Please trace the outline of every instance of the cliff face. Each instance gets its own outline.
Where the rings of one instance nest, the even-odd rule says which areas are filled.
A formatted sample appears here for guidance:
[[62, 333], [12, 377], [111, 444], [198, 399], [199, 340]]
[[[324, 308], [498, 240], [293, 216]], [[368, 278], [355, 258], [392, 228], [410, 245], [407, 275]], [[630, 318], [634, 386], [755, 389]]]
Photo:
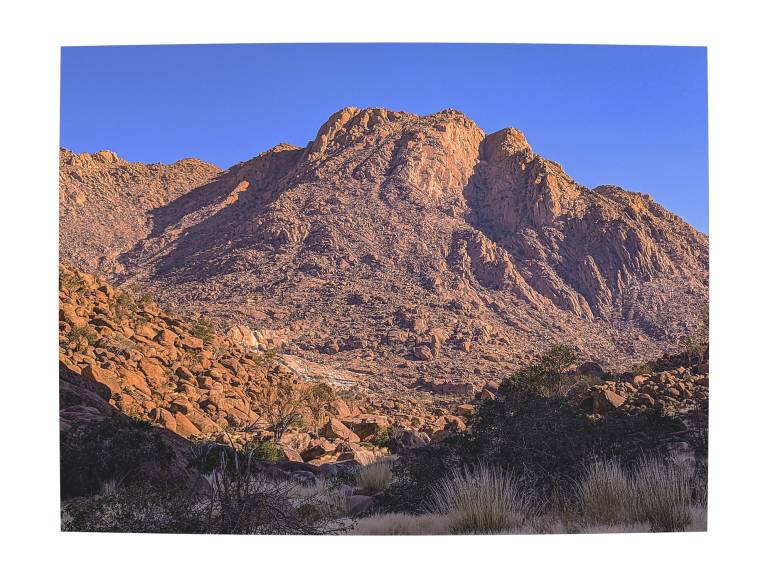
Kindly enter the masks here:
[[[185, 167], [188, 182], [175, 181], [168, 197], [149, 208], [131, 236], [101, 241], [116, 281], [150, 286], [166, 304], [206, 311], [223, 320], [258, 328], [285, 329], [293, 340], [286, 350], [325, 364], [377, 376], [381, 381], [431, 388], [483, 386], [553, 341], [566, 341], [610, 365], [652, 357], [677, 343], [708, 299], [708, 239], [645, 196], [610, 186], [589, 189], [574, 182], [558, 165], [535, 154], [520, 131], [507, 129], [487, 136], [464, 114], [450, 110], [423, 117], [380, 109], [344, 109], [333, 115], [304, 149], [283, 144], [221, 173]], [[62, 256], [76, 255], [87, 243], [76, 235], [62, 236]], [[62, 172], [62, 191], [76, 188], [67, 172]], [[112, 184], [97, 181], [105, 190], [120, 194]], [[96, 211], [87, 200], [82, 211]]]
[[615, 308], [645, 283], [662, 278], [674, 279], [684, 287], [695, 287], [701, 295], [706, 292], [708, 257], [708, 239], [644, 195], [628, 192], [612, 185], [590, 189], [577, 185], [558, 165], [535, 154], [519, 131], [507, 128], [484, 139], [476, 178], [470, 192], [476, 225], [510, 252], [521, 266], [525, 279], [536, 292], [547, 297], [557, 307], [588, 319], [608, 319], [614, 316]]

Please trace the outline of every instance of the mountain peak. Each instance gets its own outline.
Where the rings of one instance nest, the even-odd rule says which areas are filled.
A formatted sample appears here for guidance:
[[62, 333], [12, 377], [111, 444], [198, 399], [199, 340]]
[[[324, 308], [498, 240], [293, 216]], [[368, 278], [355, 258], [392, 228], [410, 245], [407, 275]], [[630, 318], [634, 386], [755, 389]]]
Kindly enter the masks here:
[[60, 155], [61, 161], [71, 165], [84, 166], [94, 163], [103, 164], [115, 164], [126, 163], [123, 159], [113, 151], [107, 150], [101, 150], [95, 153], [76, 153], [66, 148], [60, 147]]
[[483, 154], [486, 159], [493, 161], [497, 161], [505, 157], [515, 155], [519, 153], [531, 154], [532, 150], [523, 132], [515, 128], [505, 128], [487, 136], [483, 144]]
[[708, 240], [653, 202], [617, 188], [588, 189], [573, 181], [558, 164], [535, 154], [522, 131], [511, 127], [487, 135], [464, 114], [451, 108], [425, 116], [379, 108], [346, 107], [331, 115], [305, 149], [283, 144], [223, 172], [200, 170], [191, 175], [171, 167], [148, 170], [146, 165], [127, 163], [118, 171], [73, 172], [62, 157], [62, 256], [67, 260], [97, 257], [87, 265], [104, 270], [123, 283], [146, 283], [171, 304], [203, 309], [227, 322], [289, 331], [302, 355], [323, 363], [363, 366], [385, 381], [414, 384], [440, 379], [478, 385], [509, 366], [488, 359], [514, 360], [530, 354], [537, 344], [570, 341], [588, 355], [613, 356], [617, 365], [659, 355], [687, 330], [708, 293]]

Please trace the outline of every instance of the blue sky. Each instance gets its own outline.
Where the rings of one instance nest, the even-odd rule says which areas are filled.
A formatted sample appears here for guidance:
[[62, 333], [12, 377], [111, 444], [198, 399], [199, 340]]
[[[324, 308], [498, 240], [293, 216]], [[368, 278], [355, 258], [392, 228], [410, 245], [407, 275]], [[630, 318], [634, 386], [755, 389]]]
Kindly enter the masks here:
[[560, 45], [404, 44], [287, 44], [279, 45], [228, 45], [72, 47], [62, 48], [61, 107], [61, 145], [80, 153], [108, 149], [131, 161], [168, 162], [193, 156], [225, 168], [283, 142], [304, 146], [333, 112], [346, 106], [383, 107], [426, 115], [449, 107], [463, 111], [488, 133], [510, 126], [522, 129], [535, 151], [560, 163], [573, 178], [584, 185], [617, 184], [627, 189], [646, 193], [700, 230], [708, 231], [706, 50], [702, 48]]

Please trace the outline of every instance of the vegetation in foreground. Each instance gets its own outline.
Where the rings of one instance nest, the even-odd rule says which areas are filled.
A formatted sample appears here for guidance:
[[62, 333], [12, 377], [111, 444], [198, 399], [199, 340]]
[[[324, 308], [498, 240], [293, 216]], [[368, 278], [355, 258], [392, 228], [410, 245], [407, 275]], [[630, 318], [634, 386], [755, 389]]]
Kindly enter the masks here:
[[568, 395], [582, 378], [565, 373], [567, 349], [548, 352], [556, 361], [525, 368], [503, 380], [499, 398], [483, 402], [465, 430], [436, 443], [400, 451], [398, 455], [362, 467], [355, 465], [314, 474], [296, 470], [261, 446], [239, 449], [217, 444], [194, 445], [183, 472], [168, 472], [168, 452], [157, 429], [132, 420], [85, 425], [62, 433], [62, 528], [71, 531], [295, 534], [446, 534], [628, 532], [706, 530], [706, 420], [699, 420], [695, 429], [678, 417], [652, 412], [608, 415], [596, 421], [588, 419]]

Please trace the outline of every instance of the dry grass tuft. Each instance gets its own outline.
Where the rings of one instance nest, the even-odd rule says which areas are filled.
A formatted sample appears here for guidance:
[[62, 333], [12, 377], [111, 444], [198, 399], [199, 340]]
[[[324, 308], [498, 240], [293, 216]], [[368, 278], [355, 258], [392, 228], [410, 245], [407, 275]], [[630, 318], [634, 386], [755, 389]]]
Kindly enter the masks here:
[[450, 533], [450, 522], [447, 516], [431, 514], [425, 515], [416, 515], [400, 513], [369, 516], [359, 520], [351, 532], [356, 535], [444, 535]]
[[533, 509], [531, 498], [520, 491], [515, 481], [499, 468], [483, 465], [455, 471], [437, 484], [427, 502], [429, 513], [447, 516], [452, 533], [468, 534], [507, 533], [522, 525]]
[[374, 492], [383, 491], [389, 486], [393, 479], [392, 464], [390, 459], [383, 459], [385, 460], [376, 461], [362, 467], [359, 472], [356, 479], [357, 485], [362, 488]]
[[577, 493], [581, 512], [586, 519], [595, 524], [614, 524], [618, 522], [632, 521], [636, 520], [634, 490], [632, 480], [616, 460], [591, 462], [587, 467], [584, 476], [579, 483]]
[[693, 489], [690, 474], [683, 468], [656, 458], [646, 458], [629, 474], [614, 460], [592, 462], [588, 467], [584, 477], [579, 484], [578, 491], [580, 511], [583, 517], [582, 523], [593, 527], [622, 524], [647, 524], [651, 531], [682, 531], [692, 523]]
[[689, 474], [677, 466], [658, 459], [644, 459], [634, 472], [633, 485], [635, 490], [637, 514], [638, 519], [649, 523], [652, 531], [682, 531], [691, 523], [692, 495], [692, 482]]

